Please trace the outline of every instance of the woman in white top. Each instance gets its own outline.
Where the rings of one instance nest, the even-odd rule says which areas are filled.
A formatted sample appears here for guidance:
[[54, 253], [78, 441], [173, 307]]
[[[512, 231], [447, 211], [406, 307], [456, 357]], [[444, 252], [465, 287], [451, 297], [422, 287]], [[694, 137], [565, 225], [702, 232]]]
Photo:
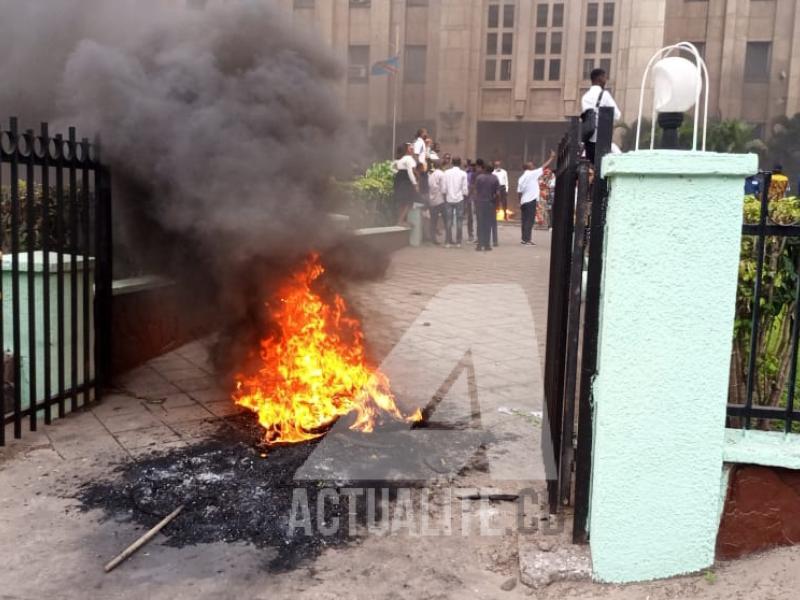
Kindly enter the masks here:
[[419, 192], [419, 186], [415, 171], [417, 167], [417, 163], [413, 156], [414, 150], [412, 145], [406, 145], [398, 148], [398, 159], [393, 164], [393, 170], [395, 171], [394, 188], [394, 196], [398, 211], [398, 225], [406, 225], [408, 213], [413, 203], [417, 199]]

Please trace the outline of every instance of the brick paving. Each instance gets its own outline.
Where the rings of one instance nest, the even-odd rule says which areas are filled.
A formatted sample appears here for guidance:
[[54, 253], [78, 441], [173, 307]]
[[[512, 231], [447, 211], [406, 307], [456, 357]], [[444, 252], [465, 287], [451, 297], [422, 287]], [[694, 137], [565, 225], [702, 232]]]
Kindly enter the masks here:
[[[385, 280], [356, 286], [349, 296], [363, 318], [368, 344], [374, 358], [380, 361], [388, 353], [433, 297], [448, 285], [463, 284], [517, 284], [526, 292], [533, 318], [540, 357], [544, 355], [547, 309], [550, 237], [548, 232], [534, 231], [534, 241], [539, 245], [531, 247], [520, 246], [519, 225], [509, 224], [499, 226], [500, 246], [490, 253], [477, 253], [469, 243], [459, 250], [430, 247], [406, 248], [395, 254], [389, 271]], [[498, 319], [508, 314], [508, 307], [502, 298], [498, 298], [497, 305], [492, 308]], [[457, 305], [452, 308], [456, 316], [461, 312]]]
[[[109, 477], [114, 464], [137, 459], [150, 452], [187, 446], [218, 430], [222, 418], [238, 411], [212, 373], [207, 340], [194, 342], [138, 368], [116, 382], [117, 389], [91, 410], [77, 412], [0, 449], [0, 488], [9, 492], [0, 494], [0, 532], [20, 549], [17, 555], [4, 554], [9, 577], [0, 576], [5, 592], [63, 597], [141, 597], [138, 586], [146, 576], [154, 598], [229, 597], [231, 581], [246, 598], [270, 589], [305, 598], [319, 595], [298, 593], [308, 584], [303, 570], [279, 580], [261, 574], [256, 549], [220, 544], [176, 551], [154, 542], [113, 578], [103, 579], [100, 565], [141, 533], [130, 524], [97, 522], [97, 515], [58, 517], [73, 503], [64, 487], [95, 477]], [[475, 252], [471, 246], [448, 250], [433, 247], [407, 248], [396, 253], [384, 280], [352, 285], [345, 294], [363, 322], [370, 355], [390, 377], [400, 405], [411, 407], [432, 403], [432, 423], [449, 427], [476, 426], [493, 437], [482, 458], [489, 468], [448, 478], [458, 488], [520, 489], [520, 482], [542, 481], [539, 445], [542, 365], [549, 257], [548, 236], [539, 232], [540, 246], [520, 247], [517, 227], [501, 226], [501, 246], [489, 254]], [[499, 586], [516, 568], [515, 539], [471, 537], [469, 546], [452, 536], [421, 543], [403, 538], [371, 540], [361, 548], [341, 550], [356, 553], [334, 567], [323, 585], [335, 586], [350, 580], [341, 569], [376, 552], [405, 557], [411, 544], [426, 554], [407, 564], [410, 573], [442, 557], [436, 586], [466, 585], [447, 582], [472, 581], [474, 586]], [[24, 553], [37, 553], [53, 565], [47, 578], [38, 576], [39, 567], [23, 558]], [[514, 523], [513, 503], [498, 507], [504, 521]], [[433, 438], [439, 449], [448, 445], [452, 431]], [[73, 578], [84, 580], [96, 591], [87, 593]], [[226, 573], [227, 578], [208, 578], [208, 572]], [[434, 447], [428, 464], [436, 458]], [[335, 553], [325, 560], [337, 561]]]

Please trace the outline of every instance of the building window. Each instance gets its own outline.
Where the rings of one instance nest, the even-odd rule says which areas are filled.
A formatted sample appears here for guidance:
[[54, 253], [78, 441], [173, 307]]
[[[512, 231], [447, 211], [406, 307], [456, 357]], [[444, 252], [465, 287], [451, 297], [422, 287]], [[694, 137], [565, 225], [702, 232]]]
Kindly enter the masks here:
[[587, 31], [585, 35], [585, 45], [584, 52], [587, 54], [596, 54], [597, 38], [597, 31]]
[[370, 50], [369, 46], [363, 45], [350, 45], [348, 53], [348, 80], [352, 83], [367, 83], [369, 70], [370, 56]]
[[315, 0], [294, 0], [293, 5], [294, 9], [315, 9]]
[[587, 6], [587, 10], [586, 27], [596, 27], [598, 23], [599, 6], [597, 2], [589, 2]]
[[559, 27], [557, 28], [563, 27], [564, 19], [564, 4], [559, 2], [553, 5], [552, 22], [551, 24], [553, 28]]
[[537, 6], [536, 19], [536, 24], [537, 28], [544, 28], [548, 26], [548, 22], [549, 4], [540, 4]]
[[512, 61], [509, 59], [505, 59], [500, 62], [500, 81], [510, 81], [512, 73], [511, 69]]
[[371, 0], [349, 0], [349, 6], [352, 8], [369, 8], [371, 5]]
[[500, 7], [497, 4], [489, 6], [488, 28], [495, 29], [499, 27], [499, 11]]
[[534, 80], [541, 81], [545, 79], [545, 75], [546, 59], [534, 59]]
[[614, 51], [614, 29], [616, 21], [616, 3], [608, 0], [604, 2], [586, 2], [586, 23], [584, 35], [583, 70], [583, 80], [589, 80], [591, 71], [599, 67], [611, 74], [612, 58]]
[[508, 4], [504, 6], [503, 17], [503, 28], [514, 28], [515, 6], [512, 4]]
[[562, 72], [562, 58], [564, 34], [564, 1], [558, 2], [539, 2], [536, 6], [534, 36], [533, 79], [536, 82], [556, 82], [561, 80]]
[[583, 66], [583, 80], [589, 80], [591, 76], [591, 71], [595, 68], [595, 64], [594, 59], [584, 59]]
[[407, 5], [410, 7], [414, 6], [421, 7], [427, 7], [429, 4], [429, 0], [407, 0]]
[[547, 32], [537, 32], [535, 35], [535, 53], [538, 55], [547, 53], [547, 39], [548, 35]]
[[552, 32], [550, 35], [550, 53], [556, 55], [560, 55], [562, 52], [562, 32]]
[[551, 59], [550, 62], [548, 79], [551, 81], [559, 81], [561, 78], [561, 63], [560, 59]]
[[513, 55], [513, 33], [504, 33], [502, 37], [502, 55]]
[[495, 59], [487, 59], [485, 65], [485, 77], [486, 81], [491, 82], [496, 81], [497, 77], [496, 78], [497, 60]]
[[771, 51], [771, 42], [748, 42], [746, 50], [745, 67], [745, 80], [749, 82], [768, 82], [769, 78]]
[[505, 2], [494, 2], [488, 6], [486, 45], [485, 78], [486, 82], [503, 81], [510, 81], [512, 77], [512, 59], [514, 44], [515, 13], [516, 3], [507, 1]]
[[404, 80], [407, 83], [414, 83], [421, 84], [426, 82], [427, 62], [427, 46], [417, 45], [408, 45], [405, 50], [405, 57]]
[[612, 2], [605, 2], [603, 12], [603, 27], [613, 27], [615, 23], [615, 4]]
[[609, 54], [612, 52], [613, 44], [613, 31], [603, 31], [601, 35], [601, 45], [600, 52], [603, 54]]

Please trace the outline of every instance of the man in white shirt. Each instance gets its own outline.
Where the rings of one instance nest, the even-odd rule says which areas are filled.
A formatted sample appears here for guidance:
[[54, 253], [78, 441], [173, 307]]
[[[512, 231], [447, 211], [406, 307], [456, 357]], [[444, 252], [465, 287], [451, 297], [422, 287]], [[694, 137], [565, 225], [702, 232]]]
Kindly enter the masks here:
[[535, 168], [532, 162], [527, 163], [525, 171], [519, 180], [518, 185], [518, 191], [520, 198], [520, 205], [522, 221], [522, 239], [521, 244], [528, 246], [535, 246], [532, 237], [540, 191], [540, 181], [545, 169], [551, 165], [556, 157], [555, 151], [551, 151], [550, 156], [546, 162], [539, 168]]
[[440, 219], [446, 223], [447, 222], [445, 210], [446, 206], [444, 188], [444, 173], [443, 169], [449, 166], [432, 160], [432, 170], [429, 175], [429, 198], [428, 202], [430, 218], [430, 229], [429, 234], [431, 241], [434, 245], [440, 245], [438, 241], [438, 224]]
[[594, 133], [590, 140], [585, 143], [587, 159], [594, 163], [597, 138], [597, 119], [599, 115], [599, 108], [606, 107], [610, 107], [614, 109], [614, 116], [615, 120], [620, 120], [622, 116], [621, 112], [610, 92], [605, 89], [609, 77], [604, 69], [594, 69], [591, 73], [592, 86], [584, 95], [582, 99], [582, 114], [590, 110], [594, 111], [595, 127]]
[[507, 171], [502, 168], [502, 164], [499, 160], [494, 162], [494, 169], [493, 174], [497, 177], [500, 184], [500, 201], [503, 211], [503, 221], [507, 220], [509, 184], [509, 179]]
[[445, 216], [446, 236], [445, 247], [450, 248], [454, 246], [453, 234], [453, 225], [456, 225], [456, 247], [460, 248], [463, 242], [463, 232], [464, 202], [469, 193], [467, 173], [461, 169], [461, 158], [454, 157], [450, 168], [445, 171], [443, 179], [443, 188], [445, 199]]
[[418, 163], [422, 168], [423, 172], [427, 170], [427, 145], [425, 139], [428, 135], [428, 131], [424, 128], [420, 128], [417, 133], [417, 136], [413, 146], [414, 150], [414, 156]]

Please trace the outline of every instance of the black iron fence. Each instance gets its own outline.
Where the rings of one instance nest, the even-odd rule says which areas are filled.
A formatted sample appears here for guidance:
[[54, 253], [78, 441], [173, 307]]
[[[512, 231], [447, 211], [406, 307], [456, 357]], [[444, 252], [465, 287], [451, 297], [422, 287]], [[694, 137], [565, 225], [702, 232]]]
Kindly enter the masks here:
[[771, 193], [772, 173], [762, 172], [757, 177], [759, 196], [746, 199], [732, 360], [728, 413], [728, 425], [734, 427], [780, 430], [787, 432], [798, 431], [800, 412], [797, 407], [798, 379], [798, 348], [800, 336], [800, 205], [798, 200], [786, 199]]
[[51, 135], [48, 124], [42, 124], [39, 131], [20, 130], [17, 119], [11, 118], [7, 129], [0, 127], [0, 243], [2, 258], [0, 332], [4, 353], [1, 445], [5, 444], [5, 427], [12, 423], [14, 437], [21, 437], [25, 419], [33, 432], [41, 420], [48, 425], [51, 420], [99, 400], [101, 387], [109, 371], [112, 264], [111, 259], [111, 194], [109, 170], [101, 163], [99, 145], [77, 137], [74, 127], [66, 135]]
[[588, 516], [592, 437], [591, 384], [596, 372], [597, 340], [607, 189], [599, 175], [602, 158], [610, 152], [613, 129], [613, 109], [602, 108], [599, 117], [595, 164], [582, 159], [581, 128], [577, 118], [570, 120], [568, 131], [559, 146], [555, 196], [553, 201], [550, 279], [545, 367], [545, 405], [549, 437], [543, 436], [545, 455], [554, 455], [556, 471], [547, 475], [550, 511], [557, 514], [563, 505], [574, 504], [573, 539], [577, 542], [586, 542], [586, 525]]

